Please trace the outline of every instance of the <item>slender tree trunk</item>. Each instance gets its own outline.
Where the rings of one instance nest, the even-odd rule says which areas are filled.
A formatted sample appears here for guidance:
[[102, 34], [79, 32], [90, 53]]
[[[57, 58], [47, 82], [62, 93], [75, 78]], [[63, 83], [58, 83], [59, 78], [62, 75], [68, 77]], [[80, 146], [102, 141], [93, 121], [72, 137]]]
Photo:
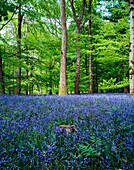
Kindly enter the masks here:
[[52, 66], [50, 62], [49, 69], [49, 93], [51, 96], [52, 92], [52, 85], [53, 87], [52, 80]]
[[21, 2], [19, 5], [18, 21], [18, 30], [17, 45], [18, 54], [19, 66], [17, 72], [17, 80], [16, 81], [17, 85], [16, 90], [16, 94], [20, 94], [21, 92], [21, 65], [20, 67], [21, 60], [20, 62], [21, 58], [21, 34], [22, 20], [23, 17], [21, 13]]
[[28, 83], [29, 75], [29, 71], [30, 70], [26, 69], [26, 95], [28, 95]]
[[95, 84], [94, 89], [95, 92], [98, 93], [98, 65], [96, 61], [95, 66], [95, 71], [94, 84]]
[[59, 94], [60, 96], [65, 95], [67, 95], [67, 91], [66, 78], [66, 61], [67, 45], [67, 34], [66, 19], [66, 15], [65, 4], [65, 0], [61, 0], [60, 3], [61, 3], [60, 7], [61, 7], [60, 9], [61, 13], [61, 17], [62, 33], [62, 42], [61, 53], [60, 68], [60, 81], [59, 90]]
[[129, 61], [129, 65], [130, 69], [129, 73], [130, 87], [130, 94], [133, 95], [134, 95], [134, 0], [130, 0], [130, 48]]
[[85, 56], [85, 63], [86, 75], [87, 77], [89, 74], [89, 69], [88, 60], [89, 58], [87, 54]]
[[[122, 66], [124, 78], [125, 80], [127, 76], [127, 74], [125, 70], [125, 65], [126, 64], [122, 63]], [[128, 93], [129, 90], [127, 89], [130, 87], [126, 86], [125, 86], [123, 90], [124, 93]], [[117, 89], [117, 91], [118, 91], [118, 90]]]
[[70, 4], [72, 9], [74, 19], [76, 23], [78, 38], [77, 36], [77, 41], [76, 56], [76, 69], [75, 84], [75, 90], [74, 88], [75, 94], [79, 94], [80, 93], [79, 89], [80, 79], [80, 55], [81, 57], [80, 50], [80, 44], [79, 46], [80, 39], [79, 35], [81, 32], [81, 27], [83, 26], [81, 26], [84, 13], [85, 6], [86, 4], [86, 0], [84, 0], [82, 1], [82, 5], [80, 13], [80, 14], [77, 18], [76, 11], [74, 5], [74, 0], [70, 0]]
[[93, 93], [93, 76], [92, 61], [92, 23], [91, 14], [91, 10], [92, 0], [89, 0], [88, 12], [89, 16], [88, 25], [89, 41], [89, 48], [90, 52], [89, 57], [89, 88], [88, 92], [91, 93]]
[[[75, 83], [75, 94], [79, 94], [80, 93], [79, 90], [80, 76], [80, 55], [81, 57], [80, 50], [80, 46], [79, 45], [80, 39], [79, 35], [77, 38], [77, 44], [78, 44], [76, 48], [76, 68]], [[80, 28], [81, 30], [79, 22], [77, 21], [78, 22], [77, 25], [77, 34], [80, 34], [81, 31]]]
[[34, 78], [33, 71], [34, 73], [34, 68], [35, 67], [31, 66], [30, 73], [29, 72], [29, 77], [31, 80], [29, 82], [29, 94], [33, 94], [34, 89], [34, 85], [33, 76]]
[[14, 95], [16, 91], [16, 80], [15, 82], [16, 75], [16, 71], [14, 67], [14, 63], [13, 66], [13, 74], [12, 72], [13, 78], [13, 86], [12, 89]]
[[[0, 55], [0, 81], [2, 94], [5, 94], [5, 88], [4, 79], [4, 75], [2, 67], [2, 58]], [[1, 52], [0, 54], [1, 55]]]

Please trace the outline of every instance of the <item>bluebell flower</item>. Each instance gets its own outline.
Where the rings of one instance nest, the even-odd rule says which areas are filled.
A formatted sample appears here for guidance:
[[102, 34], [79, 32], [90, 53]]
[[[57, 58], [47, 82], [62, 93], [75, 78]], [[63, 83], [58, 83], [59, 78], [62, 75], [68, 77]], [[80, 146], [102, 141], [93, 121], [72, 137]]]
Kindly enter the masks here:
[[[0, 121], [0, 138], [1, 142], [0, 153], [0, 165], [5, 169], [11, 169], [10, 164], [11, 162], [13, 167], [18, 167], [23, 170], [23, 166], [29, 166], [33, 169], [37, 169], [45, 167], [49, 169], [58, 169], [59, 166], [62, 169], [69, 169], [69, 167], [73, 167], [75, 169], [82, 169], [83, 166], [90, 170], [91, 166], [91, 162], [96, 166], [98, 166], [98, 170], [105, 169], [112, 169], [117, 168], [131, 170], [133, 163], [134, 142], [133, 133], [133, 126], [134, 121], [133, 117], [134, 109], [134, 98], [128, 95], [116, 94], [95, 94], [91, 95], [70, 95], [61, 97], [53, 95], [49, 96], [35, 96], [0, 95], [0, 114], [2, 118]], [[81, 156], [79, 149], [79, 144], [85, 145], [88, 143], [89, 147], [94, 149], [99, 154], [95, 156]], [[77, 127], [77, 132], [66, 135], [66, 132], [61, 134], [60, 124], [75, 124]], [[97, 161], [97, 165], [92, 161], [93, 160]]]

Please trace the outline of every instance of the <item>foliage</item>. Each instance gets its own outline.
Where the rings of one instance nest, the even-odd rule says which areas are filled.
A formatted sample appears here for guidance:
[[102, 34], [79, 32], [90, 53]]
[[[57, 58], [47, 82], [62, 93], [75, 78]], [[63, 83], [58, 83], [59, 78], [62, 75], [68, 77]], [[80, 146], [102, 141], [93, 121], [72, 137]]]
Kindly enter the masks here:
[[4, 20], [4, 21], [8, 20], [8, 12], [11, 11], [9, 12], [14, 12], [15, 10], [15, 6], [13, 2], [8, 2], [4, 0], [1, 0], [0, 3], [1, 3], [0, 14], [0, 21]]
[[[54, 93], [58, 93], [59, 85], [61, 39], [62, 35], [60, 19], [60, 2], [55, 0], [38, 1], [32, 0], [22, 0], [22, 13], [23, 17], [22, 26], [21, 49], [21, 59], [18, 60], [17, 55], [17, 21], [18, 6], [19, 2], [18, 0], [12, 1], [7, 0], [7, 1], [1, 0], [2, 4], [2, 8], [0, 10], [0, 16], [2, 20], [0, 23], [2, 30], [0, 37], [1, 41], [0, 42], [1, 49], [0, 50], [2, 58], [2, 67], [4, 75], [4, 81], [6, 93], [14, 94], [16, 86], [16, 71], [19, 66], [22, 70], [21, 77], [21, 93], [26, 94], [26, 89], [28, 86], [28, 94], [35, 93], [33, 94], [41, 93], [45, 94]], [[91, 20], [92, 18], [92, 44], [93, 88], [93, 92], [99, 92], [100, 88], [104, 83], [103, 80], [107, 82], [111, 79], [116, 79], [117, 86], [108, 87], [112, 92], [116, 91], [122, 91], [126, 83], [123, 81], [129, 78], [129, 68], [128, 64], [129, 46], [129, 15], [128, 4], [124, 1], [113, 1], [109, 0], [105, 1], [101, 0], [102, 1], [93, 1], [91, 9], [92, 13]], [[87, 5], [85, 8], [85, 12], [83, 18], [83, 24], [81, 28], [80, 42], [76, 43], [78, 36], [76, 33], [76, 23], [74, 22], [69, 1], [66, 1], [67, 21], [68, 42], [67, 53], [67, 77], [68, 93], [74, 93], [74, 83], [76, 71], [76, 46], [79, 45], [81, 49], [80, 81], [79, 84], [81, 93], [88, 92], [89, 84], [89, 55], [91, 51], [89, 47], [88, 23], [89, 16]], [[79, 13], [79, 9], [81, 8], [81, 0], [75, 1], [76, 13]], [[7, 17], [10, 22], [4, 21], [4, 17]], [[0, 93], [2, 93], [2, 89], [0, 89]], [[4, 12], [7, 14], [2, 14]]]
[[[0, 110], [0, 128], [1, 126], [0, 137], [1, 142], [0, 151], [0, 170], [13, 169], [32, 169], [40, 169], [44, 170], [53, 169], [89, 169], [93, 170], [118, 169], [133, 170], [133, 155], [134, 151], [133, 142], [133, 127], [134, 123], [133, 119], [134, 111], [134, 97], [128, 95], [118, 94], [95, 94], [93, 95], [71, 95], [60, 97], [56, 95], [46, 96], [30, 96], [0, 95], [0, 102], [1, 103]], [[75, 124], [77, 128], [76, 132], [67, 134], [65, 133], [61, 133], [59, 126], [62, 124], [70, 125]]]
[[111, 79], [107, 81], [103, 80], [103, 82], [99, 84], [99, 89], [100, 91], [103, 90], [105, 91], [108, 90], [118, 89], [129, 86], [129, 80], [127, 79], [122, 80], [124, 81], [118, 82], [117, 81], [115, 77], [115, 79], [111, 78]]

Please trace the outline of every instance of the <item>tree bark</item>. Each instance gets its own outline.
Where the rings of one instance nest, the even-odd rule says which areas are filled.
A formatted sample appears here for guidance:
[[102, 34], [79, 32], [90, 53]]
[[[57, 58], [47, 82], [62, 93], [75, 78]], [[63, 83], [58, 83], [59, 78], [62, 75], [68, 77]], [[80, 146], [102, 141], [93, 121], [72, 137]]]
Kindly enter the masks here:
[[130, 0], [130, 46], [129, 61], [129, 65], [130, 69], [129, 74], [130, 88], [130, 94], [133, 95], [134, 95], [134, 0]]
[[91, 14], [91, 10], [92, 0], [89, 0], [88, 9], [89, 18], [88, 22], [88, 26], [89, 40], [89, 48], [90, 52], [89, 57], [89, 88], [88, 93], [93, 93], [93, 76], [92, 61], [92, 23]]
[[[76, 68], [75, 83], [75, 94], [79, 94], [80, 93], [79, 89], [80, 77], [80, 54], [81, 56], [80, 52], [80, 48], [79, 44], [80, 40], [80, 38], [78, 35], [77, 40], [76, 55]], [[81, 30], [80, 25], [78, 22], [77, 27], [77, 34], [80, 34], [81, 31], [80, 28]]]
[[67, 95], [67, 91], [66, 78], [66, 61], [67, 45], [67, 34], [66, 19], [66, 15], [65, 4], [65, 0], [61, 0], [60, 3], [61, 3], [60, 8], [61, 13], [61, 17], [62, 33], [62, 42], [61, 53], [60, 68], [60, 81], [59, 90], [59, 94], [60, 96], [65, 95]]
[[30, 70], [26, 69], [26, 95], [28, 95], [28, 87], [29, 87], [28, 83], [29, 79], [29, 71]]
[[1, 52], [0, 55], [0, 78], [1, 90], [2, 94], [5, 94], [5, 90], [4, 77], [4, 73], [2, 67], [2, 61]]
[[18, 21], [18, 32], [17, 41], [17, 45], [18, 55], [17, 55], [19, 62], [19, 66], [17, 72], [17, 80], [16, 81], [17, 85], [16, 90], [16, 94], [20, 94], [21, 92], [21, 65], [20, 67], [21, 60], [20, 62], [21, 58], [21, 34], [22, 20], [23, 17], [21, 13], [21, 2], [19, 5]]
[[74, 5], [74, 0], [70, 0], [70, 3], [73, 14], [74, 19], [76, 23], [77, 33], [78, 35], [77, 40], [76, 55], [76, 69], [75, 84], [75, 90], [74, 88], [75, 94], [79, 94], [80, 93], [79, 89], [80, 77], [80, 55], [81, 57], [80, 50], [80, 44], [79, 46], [80, 39], [79, 35], [81, 32], [81, 25], [84, 13], [85, 6], [86, 4], [86, 0], [84, 0], [82, 1], [82, 5], [79, 17], [77, 17], [76, 12]]

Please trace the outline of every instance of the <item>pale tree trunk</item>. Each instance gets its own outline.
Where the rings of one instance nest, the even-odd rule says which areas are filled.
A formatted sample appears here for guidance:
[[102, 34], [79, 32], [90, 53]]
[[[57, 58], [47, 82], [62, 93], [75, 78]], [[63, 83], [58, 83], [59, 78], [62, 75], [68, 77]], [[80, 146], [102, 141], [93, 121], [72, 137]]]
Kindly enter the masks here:
[[82, 7], [80, 13], [80, 14], [77, 18], [76, 11], [74, 5], [74, 0], [70, 0], [71, 7], [73, 14], [74, 19], [76, 23], [77, 31], [78, 36], [77, 39], [77, 45], [78, 43], [76, 50], [76, 69], [75, 84], [75, 90], [74, 88], [75, 94], [79, 94], [80, 93], [79, 89], [80, 77], [80, 55], [81, 57], [80, 50], [80, 44], [79, 46], [80, 39], [79, 35], [81, 32], [81, 27], [83, 26], [81, 26], [84, 13], [85, 6], [86, 4], [86, 0], [83, 0], [82, 3]]
[[67, 45], [67, 34], [66, 19], [66, 15], [65, 4], [65, 0], [61, 0], [60, 3], [61, 18], [62, 32], [62, 42], [61, 53], [60, 68], [60, 79], [59, 90], [59, 94], [60, 96], [65, 95], [67, 95], [67, 91], [66, 78], [66, 61]]
[[91, 14], [91, 10], [92, 0], [89, 0], [88, 12], [89, 16], [88, 25], [89, 41], [89, 48], [90, 52], [89, 57], [89, 88], [88, 93], [93, 93], [93, 76], [92, 61], [92, 23]]
[[130, 94], [133, 95], [134, 95], [134, 0], [130, 0], [130, 47], [129, 62], [130, 69], [129, 73], [130, 87]]
[[21, 34], [22, 20], [23, 17], [21, 13], [21, 2], [19, 5], [18, 21], [18, 30], [17, 43], [18, 57], [19, 62], [19, 66], [17, 71], [17, 75], [16, 84], [17, 84], [16, 89], [16, 94], [20, 94], [21, 92], [21, 65], [20, 67], [21, 60], [20, 62], [21, 58]]

